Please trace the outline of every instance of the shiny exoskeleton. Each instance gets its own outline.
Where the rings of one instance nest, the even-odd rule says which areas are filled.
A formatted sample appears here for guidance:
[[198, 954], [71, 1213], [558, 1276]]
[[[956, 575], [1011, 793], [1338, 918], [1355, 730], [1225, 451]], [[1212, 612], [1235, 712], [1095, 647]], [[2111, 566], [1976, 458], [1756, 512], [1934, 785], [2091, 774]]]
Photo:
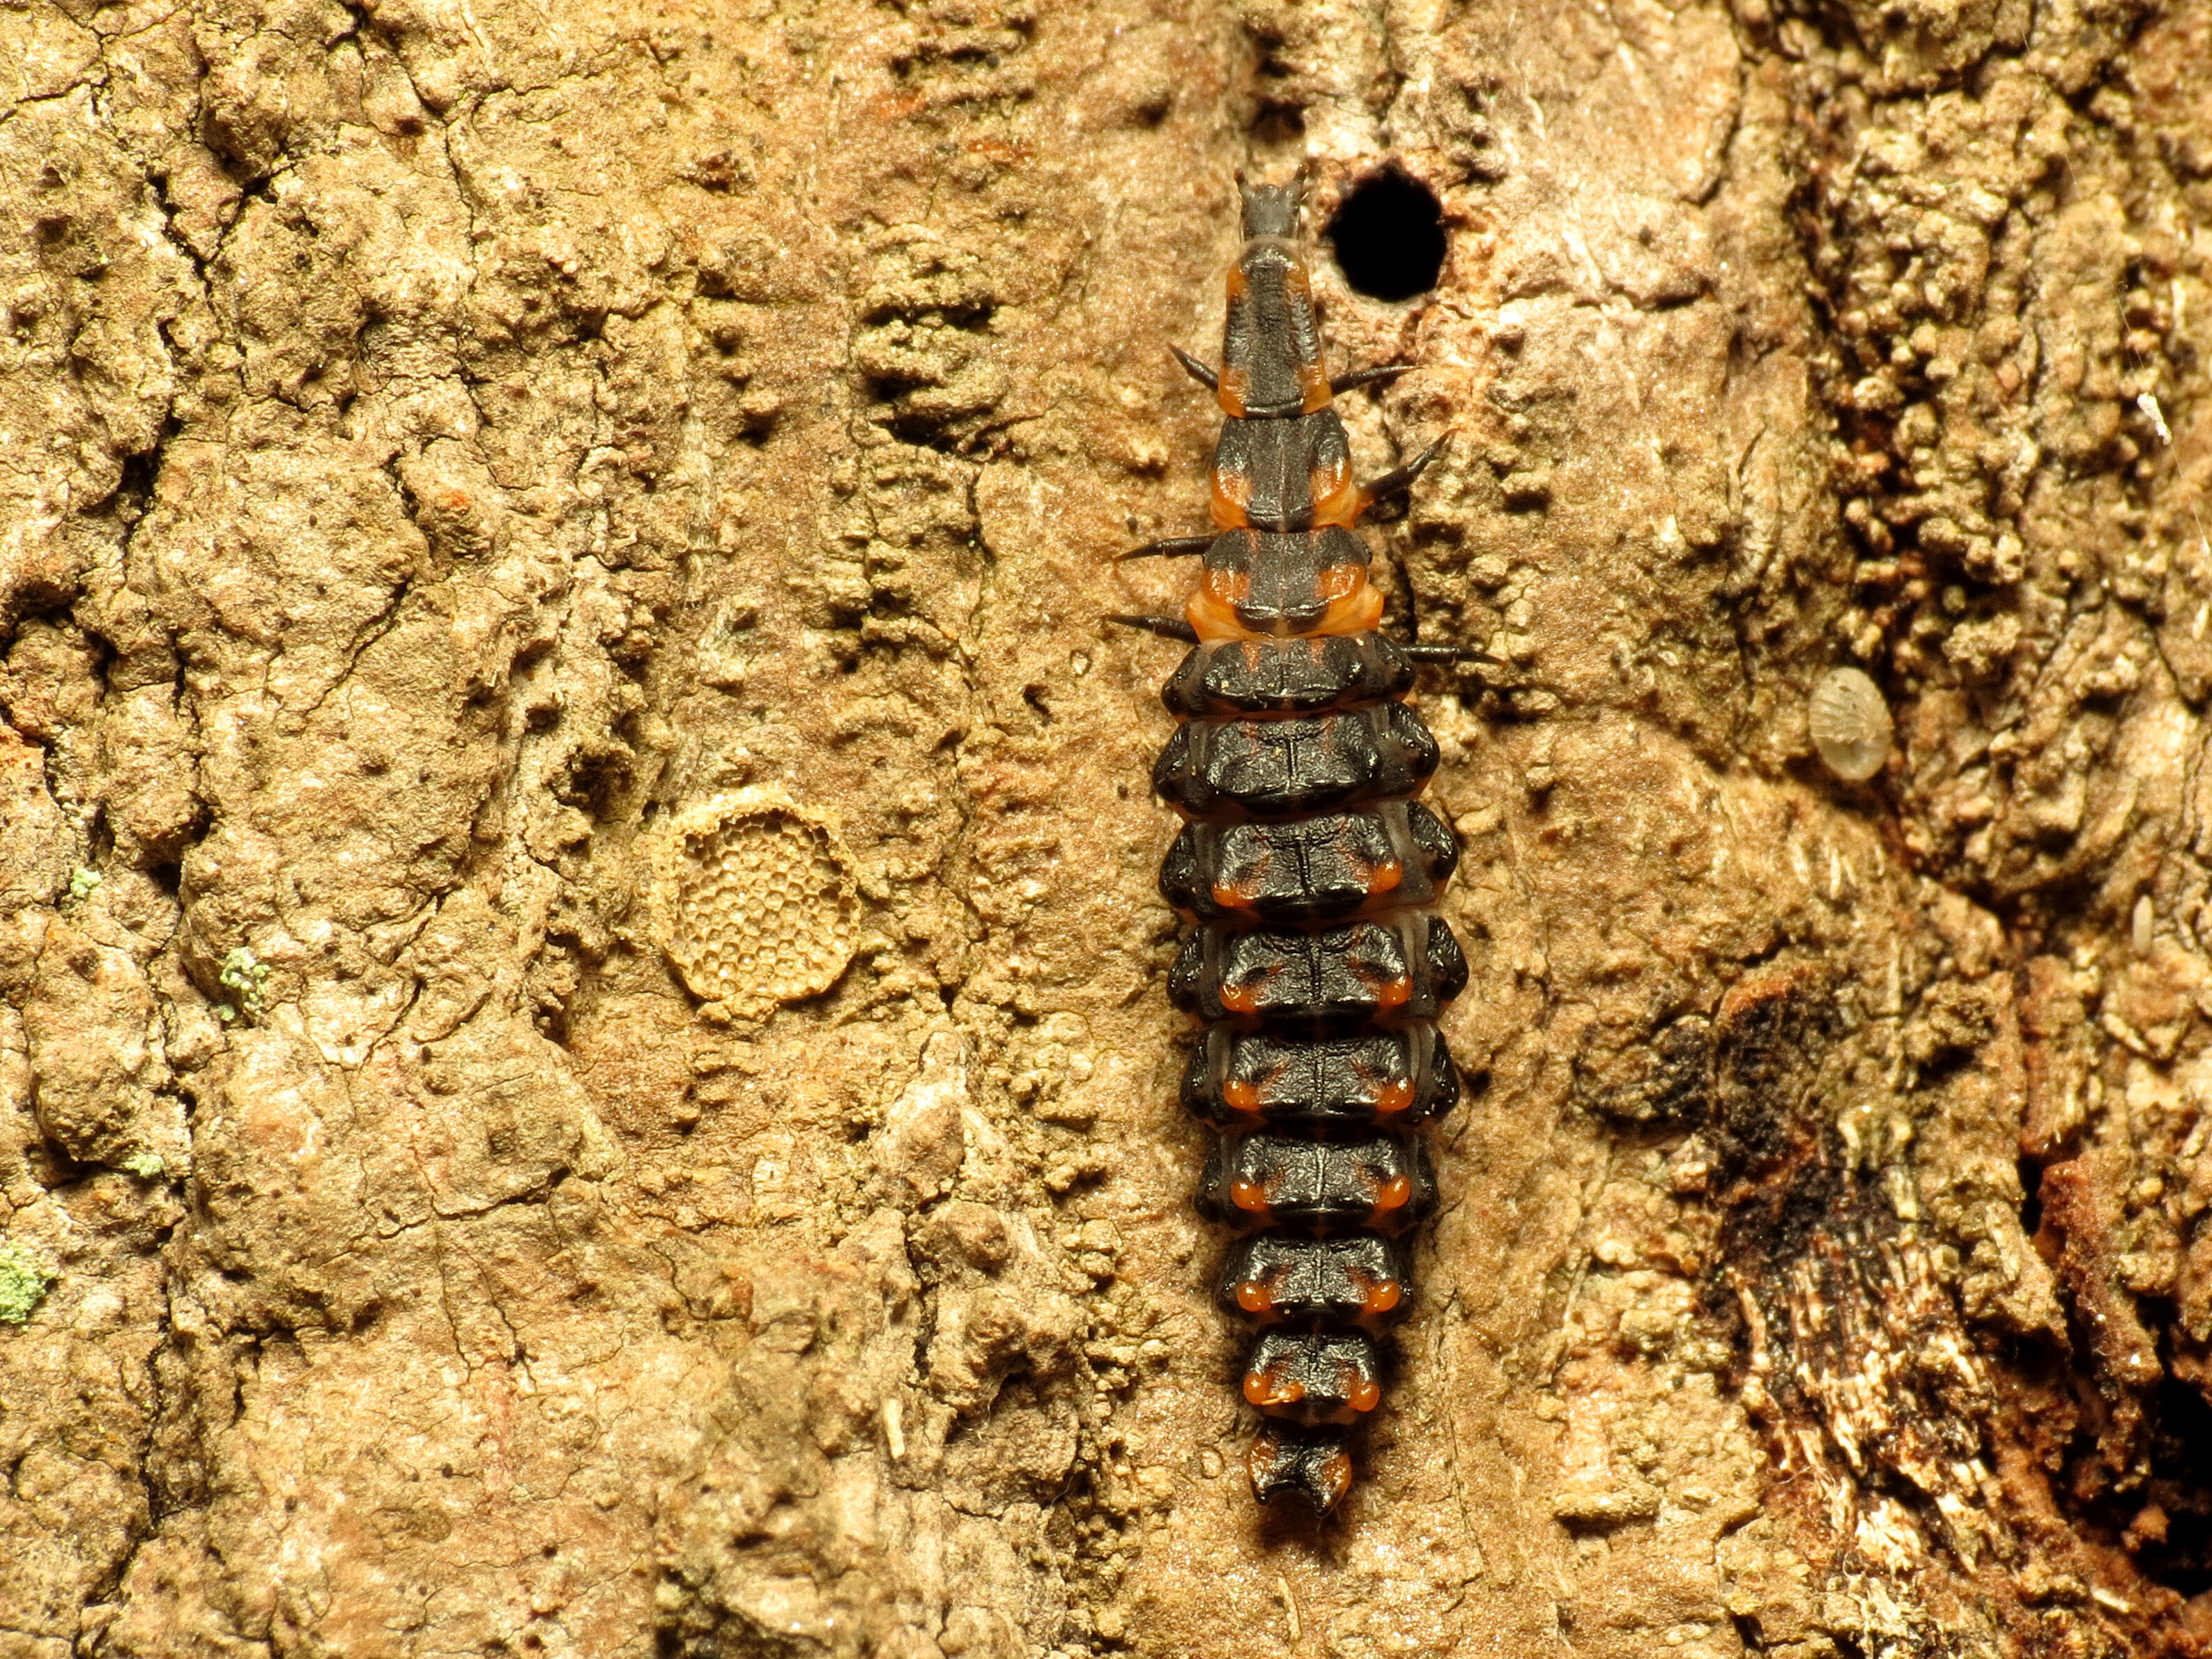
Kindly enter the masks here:
[[1155, 543], [1139, 554], [1203, 556], [1203, 578], [1182, 618], [1116, 617], [1194, 646], [1162, 692], [1180, 725], [1153, 772], [1156, 791], [1186, 819], [1159, 873], [1161, 891], [1189, 925], [1170, 976], [1170, 1000], [1203, 1024], [1182, 1085], [1185, 1106], [1219, 1135], [1198, 1194], [1202, 1212], [1237, 1231], [1217, 1291], [1224, 1312], [1254, 1328], [1242, 1392], [1264, 1416], [1249, 1459], [1258, 1495], [1297, 1494], [1326, 1511], [1352, 1484], [1348, 1436], [1380, 1407], [1386, 1374], [1381, 1339], [1412, 1310], [1407, 1235], [1433, 1204], [1434, 1176], [1413, 1127], [1453, 1107], [1459, 1083], [1435, 1021], [1468, 971], [1451, 931], [1432, 910], [1460, 850], [1449, 827], [1414, 799], [1437, 766], [1437, 744], [1404, 699], [1417, 661], [1462, 654], [1398, 643], [1377, 630], [1383, 608], [1355, 521], [1376, 497], [1408, 486], [1436, 451], [1363, 488], [1355, 482], [1335, 392], [1402, 372], [1394, 367], [1331, 380], [1325, 369], [1308, 267], [1296, 237], [1299, 186], [1243, 188], [1245, 245], [1231, 275], [1223, 365], [1218, 373], [1176, 354], [1216, 393], [1225, 419], [1212, 461], [1212, 533]]

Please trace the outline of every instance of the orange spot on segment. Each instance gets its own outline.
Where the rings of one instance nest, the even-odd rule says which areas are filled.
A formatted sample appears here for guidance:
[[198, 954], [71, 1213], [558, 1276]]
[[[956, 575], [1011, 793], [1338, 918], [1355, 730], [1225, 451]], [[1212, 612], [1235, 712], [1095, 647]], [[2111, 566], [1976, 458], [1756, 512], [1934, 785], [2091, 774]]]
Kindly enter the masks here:
[[1386, 605], [1381, 590], [1368, 586], [1352, 596], [1331, 603], [1316, 632], [1326, 635], [1352, 635], [1374, 631], [1379, 624]]
[[1411, 1200], [1412, 1184], [1409, 1176], [1401, 1173], [1380, 1184], [1375, 1200], [1376, 1207], [1381, 1210], [1390, 1210], [1404, 1206]]
[[1401, 975], [1384, 982], [1376, 988], [1376, 1002], [1379, 1008], [1389, 1009], [1404, 1006], [1411, 1000], [1412, 981], [1410, 976]]
[[1233, 302], [1243, 299], [1249, 293], [1249, 280], [1240, 262], [1229, 269], [1226, 280], [1228, 298]]
[[1270, 1288], [1262, 1281], [1252, 1280], [1239, 1283], [1235, 1294], [1238, 1306], [1247, 1313], [1261, 1316], [1273, 1313], [1273, 1302]]
[[1255, 1489], [1260, 1488], [1273, 1474], [1279, 1461], [1279, 1448], [1264, 1434], [1255, 1441], [1247, 1454], [1247, 1470], [1249, 1478]]
[[1297, 1403], [1304, 1398], [1306, 1391], [1303, 1384], [1294, 1380], [1279, 1382], [1270, 1371], [1249, 1372], [1243, 1379], [1243, 1391], [1249, 1402], [1260, 1408]]
[[1224, 1101], [1232, 1110], [1246, 1114], [1256, 1114], [1261, 1108], [1259, 1088], [1249, 1082], [1233, 1079], [1224, 1083], [1221, 1092]]
[[1302, 412], [1310, 415], [1329, 407], [1334, 398], [1328, 375], [1322, 364], [1315, 360], [1299, 364], [1298, 375], [1302, 395]]
[[1267, 1191], [1261, 1183], [1243, 1177], [1237, 1177], [1231, 1182], [1231, 1194], [1232, 1202], [1237, 1207], [1249, 1212], [1264, 1213], [1268, 1209], [1270, 1201]]
[[1313, 502], [1313, 523], [1316, 528], [1331, 526], [1352, 528], [1370, 501], [1352, 479], [1348, 459], [1337, 459], [1310, 470], [1309, 485]]
[[1347, 1455], [1340, 1451], [1331, 1455], [1322, 1462], [1317, 1472], [1327, 1504], [1333, 1505], [1348, 1490], [1352, 1480], [1352, 1466]]
[[1250, 375], [1249, 370], [1242, 368], [1224, 368], [1218, 379], [1217, 402], [1227, 417], [1241, 419], [1245, 416], [1249, 402]]
[[1359, 1376], [1355, 1373], [1346, 1373], [1350, 1380], [1344, 1391], [1346, 1401], [1355, 1411], [1362, 1413], [1370, 1412], [1379, 1404], [1382, 1395], [1381, 1386], [1371, 1379]]
[[1210, 599], [1219, 604], [1232, 606], [1241, 604], [1249, 597], [1252, 579], [1249, 572], [1227, 569], [1212, 569], [1206, 572], [1201, 590]]
[[1248, 511], [1251, 487], [1249, 477], [1217, 466], [1214, 471], [1210, 509], [1211, 519], [1217, 528], [1224, 531], [1249, 527]]
[[1212, 883], [1210, 891], [1215, 903], [1224, 909], [1246, 910], [1255, 906], [1261, 893], [1268, 861], [1267, 854], [1263, 854], [1255, 858], [1241, 877]]
[[1224, 605], [1202, 590], [1192, 597], [1186, 605], [1186, 617], [1201, 641], [1231, 640], [1249, 641], [1258, 641], [1261, 636], [1243, 624], [1231, 605]]
[[1397, 889], [1402, 883], [1403, 866], [1396, 860], [1387, 860], [1370, 869], [1365, 890], [1370, 896], [1377, 896]]
[[1395, 1081], [1384, 1085], [1376, 1091], [1375, 1108], [1378, 1115], [1395, 1114], [1407, 1109], [1413, 1103], [1415, 1092], [1413, 1084], [1406, 1081]]
[[1378, 1316], [1394, 1310], [1402, 1299], [1402, 1286], [1395, 1280], [1380, 1280], [1370, 1283], [1363, 1289], [1362, 1312], [1370, 1316]]
[[1224, 985], [1219, 991], [1219, 1000], [1224, 1008], [1238, 1014], [1254, 1014], [1258, 1010], [1258, 988], [1257, 985], [1231, 986]]

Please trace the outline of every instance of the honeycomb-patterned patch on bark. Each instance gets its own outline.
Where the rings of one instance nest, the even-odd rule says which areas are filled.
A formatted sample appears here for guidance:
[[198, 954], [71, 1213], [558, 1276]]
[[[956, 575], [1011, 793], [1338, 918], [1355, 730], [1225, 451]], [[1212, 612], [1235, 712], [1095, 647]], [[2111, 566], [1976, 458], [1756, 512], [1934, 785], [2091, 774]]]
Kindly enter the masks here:
[[695, 994], [742, 1018], [763, 1018], [775, 1007], [826, 991], [843, 972], [858, 944], [860, 908], [852, 859], [831, 817], [797, 805], [782, 789], [765, 786], [718, 796], [678, 817], [657, 850], [653, 897], [656, 939]]

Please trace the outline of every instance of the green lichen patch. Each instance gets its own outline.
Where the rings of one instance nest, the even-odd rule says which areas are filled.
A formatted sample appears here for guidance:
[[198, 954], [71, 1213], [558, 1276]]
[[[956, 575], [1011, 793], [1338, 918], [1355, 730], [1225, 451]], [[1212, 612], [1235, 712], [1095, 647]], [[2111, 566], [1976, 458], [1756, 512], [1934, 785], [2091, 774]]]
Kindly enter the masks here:
[[271, 969], [258, 960], [250, 948], [240, 945], [226, 954], [216, 975], [220, 985], [235, 994], [237, 1008], [250, 1018], [258, 1018], [264, 1011], [264, 988]]
[[22, 1245], [0, 1240], [0, 1324], [25, 1325], [56, 1280], [57, 1274]]

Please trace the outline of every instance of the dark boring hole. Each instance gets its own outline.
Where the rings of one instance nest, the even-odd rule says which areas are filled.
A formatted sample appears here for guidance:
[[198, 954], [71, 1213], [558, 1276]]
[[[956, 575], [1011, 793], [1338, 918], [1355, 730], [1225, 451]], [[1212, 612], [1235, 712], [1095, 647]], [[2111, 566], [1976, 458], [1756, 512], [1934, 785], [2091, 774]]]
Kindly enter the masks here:
[[2212, 1407], [2193, 1386], [2168, 1376], [2154, 1393], [2155, 1425], [2150, 1438], [2152, 1477], [2146, 1488], [2149, 1501], [2130, 1529], [2139, 1566], [2151, 1577], [2185, 1596], [2196, 1596], [2212, 1588]]
[[1348, 284], [1358, 293], [1388, 301], [1406, 301], [1436, 287], [1447, 249], [1440, 202], [1425, 185], [1394, 169], [1376, 173], [1360, 181], [1340, 204], [1325, 230]]

